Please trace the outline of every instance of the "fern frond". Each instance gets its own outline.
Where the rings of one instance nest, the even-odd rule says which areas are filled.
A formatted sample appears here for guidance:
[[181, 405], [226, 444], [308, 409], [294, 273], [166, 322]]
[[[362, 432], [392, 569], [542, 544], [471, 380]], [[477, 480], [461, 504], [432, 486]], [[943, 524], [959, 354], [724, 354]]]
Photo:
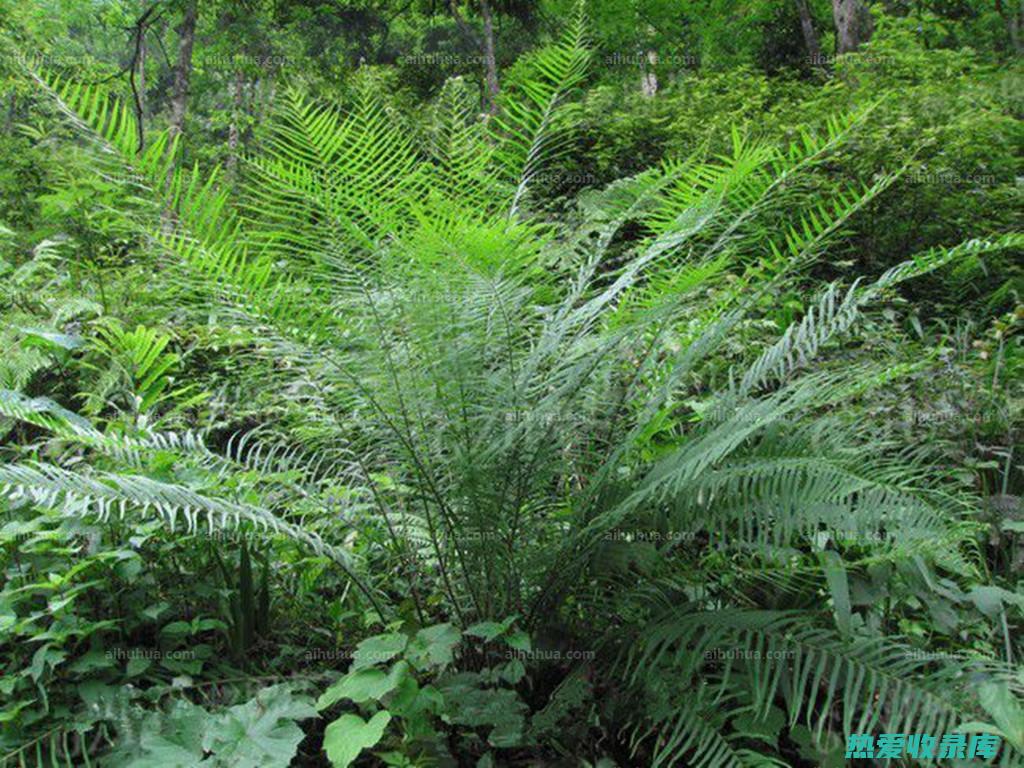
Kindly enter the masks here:
[[951, 248], [933, 248], [889, 269], [875, 283], [861, 287], [858, 280], [841, 298], [838, 285], [832, 284], [822, 294], [815, 306], [810, 307], [803, 318], [789, 327], [778, 341], [761, 355], [745, 373], [738, 387], [738, 394], [744, 396], [773, 379], [784, 380], [791, 372], [814, 358], [823, 344], [835, 336], [844, 332], [855, 322], [861, 309], [887, 290], [909, 279], [919, 277], [963, 258], [993, 251], [1018, 247], [1024, 242], [1024, 235], [1011, 233], [994, 240], [971, 240]]
[[220, 187], [218, 169], [213, 169], [204, 179], [197, 166], [186, 168], [176, 167], [179, 153], [177, 137], [172, 142], [167, 131], [155, 135], [142, 153], [136, 152], [134, 119], [131, 109], [110, 96], [101, 85], [87, 85], [64, 79], [37, 68], [28, 68], [29, 75], [85, 135], [97, 138], [103, 159], [115, 166], [118, 178], [129, 180], [151, 200], [157, 201], [152, 219], [140, 225], [156, 242], [188, 266], [191, 273], [180, 276], [207, 290], [222, 288], [220, 298], [286, 328], [285, 332], [316, 336], [329, 321], [294, 278], [279, 273], [279, 267], [271, 255], [255, 249], [240, 220], [228, 204], [228, 189]]
[[[640, 648], [630, 651], [624, 667], [633, 682], [673, 679], [673, 688], [703, 680], [709, 695], [719, 698], [735, 695], [738, 686], [751, 696], [752, 713], [761, 718], [773, 704], [786, 707], [791, 727], [802, 720], [814, 730], [820, 742], [823, 734], [837, 729], [844, 735], [879, 731], [940, 733], [951, 731], [976, 709], [966, 671], [998, 680], [1009, 672], [996, 663], [980, 661], [973, 665], [945, 662], [938, 664], [909, 647], [876, 637], [836, 637], [832, 632], [809, 625], [806, 616], [783, 612], [718, 610], [667, 616], [646, 628]], [[679, 725], [694, 738], [688, 710], [683, 707]], [[723, 668], [715, 669], [717, 659]]]
[[272, 126], [267, 151], [248, 161], [253, 177], [247, 188], [249, 216], [267, 231], [267, 246], [303, 260], [322, 258], [352, 258], [352, 247], [366, 253], [375, 252], [385, 237], [398, 234], [412, 221], [415, 202], [426, 197], [428, 186], [427, 168], [411, 137], [403, 134], [372, 95], [366, 95], [351, 113], [343, 114], [331, 108], [312, 105], [295, 91], [290, 91]]
[[350, 568], [354, 562], [349, 552], [325, 543], [309, 531], [282, 521], [270, 512], [254, 505], [209, 497], [185, 486], [155, 480], [146, 476], [97, 472], [90, 475], [75, 473], [53, 465], [28, 462], [0, 466], [0, 492], [12, 501], [27, 497], [38, 505], [57, 508], [70, 515], [81, 516], [89, 515], [105, 521], [116, 510], [122, 519], [129, 507], [141, 508], [143, 515], [153, 511], [173, 530], [183, 519], [187, 533], [196, 533], [202, 516], [209, 532], [250, 523], [259, 529], [283, 534], [307, 546], [315, 552], [329, 557], [340, 565]]
[[571, 111], [566, 102], [573, 91], [585, 78], [590, 58], [585, 10], [582, 2], [577, 5], [574, 17], [561, 40], [536, 52], [531, 59], [530, 74], [512, 85], [513, 97], [506, 95], [501, 102], [501, 113], [494, 120], [498, 141], [497, 158], [509, 181], [516, 185], [509, 211], [509, 218], [517, 216], [527, 193], [537, 176], [547, 164], [555, 161], [568, 151], [573, 134]]

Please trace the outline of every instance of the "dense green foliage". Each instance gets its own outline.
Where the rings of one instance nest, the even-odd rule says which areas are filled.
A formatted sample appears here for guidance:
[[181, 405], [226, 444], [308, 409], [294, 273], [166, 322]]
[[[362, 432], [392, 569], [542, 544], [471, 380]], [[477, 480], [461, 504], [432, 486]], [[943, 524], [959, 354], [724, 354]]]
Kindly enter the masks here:
[[[985, 3], [877, 3], [857, 51], [835, 56], [830, 5], [729, 0], [457, 3], [39, 2], [0, 6], [5, 131], [0, 141], [0, 760], [4, 765], [201, 766], [374, 765], [841, 766], [849, 733], [990, 732], [1002, 737], [999, 766], [1024, 762], [1024, 470], [1022, 452], [1021, 67], [1012, 11]], [[802, 35], [801, 7], [821, 39]]]

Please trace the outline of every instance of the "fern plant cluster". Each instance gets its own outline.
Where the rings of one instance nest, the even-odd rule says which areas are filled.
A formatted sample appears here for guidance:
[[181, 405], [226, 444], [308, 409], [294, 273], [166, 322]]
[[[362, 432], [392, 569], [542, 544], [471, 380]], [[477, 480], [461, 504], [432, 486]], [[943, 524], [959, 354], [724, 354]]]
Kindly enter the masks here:
[[[847, 226], [901, 177], [898, 169], [821, 197], [809, 182], [857, 132], [865, 114], [834, 115], [780, 147], [733, 130], [726, 153], [676, 158], [579, 196], [556, 217], [536, 190], [570, 150], [591, 52], [582, 11], [559, 42], [526, 56], [493, 117], [479, 120], [462, 81], [449, 80], [433, 105], [425, 142], [402, 132], [369, 81], [346, 108], [316, 104], [295, 89], [281, 94], [261, 152], [247, 158], [235, 185], [215, 170], [181, 164], [180, 140], [161, 133], [140, 152], [132, 107], [95, 85], [30, 65], [24, 73], [88, 148], [98, 173], [131, 181], [131, 206], [120, 215], [138, 239], [157, 303], [116, 318], [90, 295], [54, 307], [44, 300], [64, 258], [46, 243], [8, 280], [11, 356], [0, 366], [5, 584], [0, 622], [5, 644], [25, 643], [32, 654], [6, 656], [3, 744], [13, 765], [49, 759], [106, 765], [353, 765], [551, 764], [749, 766], [842, 764], [842, 739], [851, 733], [998, 732], [1000, 766], [1022, 761], [1021, 594], [987, 583], [980, 495], [956, 479], [938, 445], [912, 440], [871, 409], [942, 365], [938, 355], [870, 350], [858, 323], [877, 323], [910, 280], [1024, 245], [1015, 232], [928, 249], [878, 275], [822, 284], [811, 276]], [[929, 608], [954, 605], [973, 612], [961, 636], [981, 638], [972, 654], [947, 653], [943, 638], [913, 631]], [[65, 680], [127, 661], [131, 690], [87, 679], [71, 695], [47, 696]], [[121, 614], [101, 617], [80, 606], [98, 579], [116, 584]], [[161, 648], [161, 664], [110, 650], [149, 642]], [[85, 392], [37, 391], [41, 373], [85, 387]], [[778, 304], [795, 294], [803, 309], [780, 329]], [[16, 309], [19, 285], [31, 286], [42, 307]], [[175, 616], [183, 591], [195, 588], [195, 605]], [[44, 562], [63, 575], [28, 582]], [[248, 698], [233, 694], [232, 676], [250, 685]]]

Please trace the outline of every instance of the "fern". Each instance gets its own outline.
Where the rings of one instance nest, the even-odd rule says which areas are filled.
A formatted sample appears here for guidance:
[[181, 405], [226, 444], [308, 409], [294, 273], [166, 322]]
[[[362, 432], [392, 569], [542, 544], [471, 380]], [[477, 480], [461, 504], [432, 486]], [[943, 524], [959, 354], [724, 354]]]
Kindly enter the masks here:
[[[659, 749], [659, 760], [670, 760], [689, 752], [694, 759], [725, 766], [718, 752], [725, 752], [720, 740], [708, 736], [694, 743], [696, 713], [703, 707], [737, 713], [748, 709], [757, 719], [764, 716], [773, 702], [786, 701], [790, 726], [802, 721], [812, 728], [819, 743], [825, 733], [838, 726], [841, 733], [906, 732], [940, 733], [953, 730], [966, 717], [970, 690], [962, 668], [935, 669], [906, 646], [875, 638], [842, 638], [809, 624], [806, 616], [771, 612], [719, 610], [666, 617], [647, 627], [641, 648], [628, 654], [624, 671], [635, 680], [663, 681], [667, 672], [675, 682], [699, 678], [703, 701], [670, 714], [670, 729], [691, 735], [690, 742], [670, 741]], [[1008, 671], [979, 661], [977, 672], [998, 678]], [[742, 707], [728, 706], [739, 685], [749, 696], [749, 703]], [[721, 669], [710, 669], [709, 660], [717, 659], [716, 650], [723, 650]], [[842, 719], [832, 721], [838, 711]]]
[[[294, 91], [278, 106], [265, 155], [248, 158], [237, 209], [216, 174], [178, 167], [177, 148], [162, 135], [137, 154], [132, 114], [102, 91], [37, 72], [36, 80], [102, 151], [98, 162], [130, 167], [153, 203], [139, 215], [185, 311], [202, 312], [214, 301], [255, 340], [247, 354], [269, 363], [260, 382], [293, 440], [263, 442], [258, 432], [239, 432], [219, 456], [196, 434], [103, 431], [53, 402], [4, 393], [0, 414], [53, 432], [51, 446], [89, 452], [90, 462], [28, 458], [0, 465], [0, 485], [7, 497], [76, 516], [142, 515], [190, 533], [251, 526], [272, 531], [336, 562], [383, 618], [393, 618], [378, 586], [398, 567], [443, 596], [432, 604], [412, 595], [420, 618], [434, 611], [462, 625], [519, 614], [529, 629], [564, 623], [604, 629], [604, 647], [620, 649], [618, 667], [604, 667], [642, 704], [631, 715], [634, 746], [659, 764], [764, 765], [731, 730], [740, 713], [762, 718], [776, 705], [817, 733], [950, 729], [977, 709], [965, 673], [1003, 681], [1007, 671], [996, 664], [920, 664], [893, 640], [859, 636], [844, 613], [837, 633], [823, 611], [757, 610], [764, 586], [784, 585], [771, 605], [808, 589], [840, 591], [843, 569], [923, 557], [969, 569], [967, 520], [975, 498], [951, 485], [925, 456], [899, 452], [887, 434], [840, 418], [842, 406], [861, 400], [929, 363], [823, 361], [872, 303], [908, 280], [979, 254], [1022, 244], [1017, 234], [928, 251], [867, 284], [828, 285], [802, 317], [757, 355], [736, 334], [757, 322], [773, 292], [801, 288], [798, 279], [851, 220], [898, 177], [894, 173], [820, 203], [798, 193], [801, 180], [855, 131], [859, 115], [830, 119], [821, 137], [808, 133], [784, 150], [734, 134], [730, 154], [673, 161], [584, 196], [568, 224], [534, 218], [527, 203], [539, 175], [571, 146], [574, 91], [585, 81], [589, 51], [582, 9], [561, 41], [533, 56], [487, 126], [473, 121], [452, 82], [441, 97], [431, 145], [424, 149], [390, 122], [383, 104], [364, 90], [348, 109], [314, 105]], [[98, 341], [112, 357], [124, 352], [143, 411], [159, 409], [175, 365], [166, 338], [145, 327], [127, 332], [108, 325]], [[601, 561], [612, 532], [657, 525], [684, 532], [701, 545]], [[786, 660], [709, 669], [706, 652], [723, 646]], [[362, 534], [381, 546], [373, 570], [349, 546]], [[344, 521], [329, 513], [328, 489], [344, 492]], [[709, 583], [706, 558], [724, 564], [729, 576]]]
[[581, 1], [576, 7], [574, 16], [561, 40], [533, 54], [530, 64], [530, 74], [513, 85], [517, 92], [516, 97], [501, 101], [502, 112], [494, 122], [499, 131], [500, 142], [497, 155], [506, 177], [515, 185], [509, 212], [511, 218], [518, 213], [529, 189], [546, 164], [553, 163], [566, 153], [573, 136], [572, 130], [573, 120], [567, 99], [584, 80], [590, 58], [584, 5]]

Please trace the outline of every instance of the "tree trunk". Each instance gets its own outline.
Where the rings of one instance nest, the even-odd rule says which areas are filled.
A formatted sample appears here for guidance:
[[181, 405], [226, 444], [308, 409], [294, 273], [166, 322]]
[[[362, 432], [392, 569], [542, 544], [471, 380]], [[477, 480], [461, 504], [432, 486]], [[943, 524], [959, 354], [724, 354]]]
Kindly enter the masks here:
[[137, 70], [138, 93], [140, 102], [140, 111], [144, 120], [147, 115], [146, 92], [146, 73], [145, 69], [146, 65], [147, 49], [145, 34], [140, 40]]
[[[179, 36], [179, 45], [177, 61], [174, 72], [171, 101], [171, 110], [168, 135], [168, 146], [173, 148], [173, 142], [182, 135], [187, 105], [189, 83], [192, 67], [192, 55], [198, 11], [197, 4], [199, 0], [188, 0], [182, 22], [176, 30]], [[163, 226], [169, 230], [176, 220], [176, 215], [170, 203], [163, 216]], [[169, 189], [172, 183], [176, 169], [176, 162], [171, 161], [168, 165], [165, 185]]]
[[658, 83], [655, 70], [658, 60], [657, 52], [653, 50], [649, 50], [646, 55], [646, 61], [650, 68], [645, 65], [641, 81], [641, 90], [643, 95], [648, 98], [655, 96], [658, 90]]
[[[1003, 0], [996, 0], [996, 10], [1002, 18], [1007, 29], [1008, 34], [1013, 51], [1018, 55], [1024, 52], [1024, 42], [1021, 38], [1021, 27], [1024, 20], [1024, 0], [1019, 0], [1016, 9], [1006, 7]], [[1011, 5], [1014, 0], [1010, 0]]]
[[245, 81], [243, 73], [239, 69], [236, 73], [232, 86], [232, 115], [228, 130], [228, 156], [226, 162], [226, 170], [229, 180], [234, 181], [237, 172], [238, 156], [238, 149], [241, 131], [239, 122], [243, 114]]
[[132, 58], [129, 65], [130, 69], [129, 79], [132, 92], [137, 136], [137, 152], [143, 152], [145, 141], [145, 123], [147, 115], [146, 102], [146, 63], [147, 47], [146, 36], [150, 27], [156, 19], [151, 18], [158, 7], [158, 3], [154, 3], [139, 17], [134, 27], [134, 38]]
[[810, 62], [814, 66], [822, 66], [822, 61], [820, 45], [817, 33], [814, 26], [812, 17], [806, 0], [795, 0], [800, 19], [801, 27]]
[[146, 60], [146, 27], [140, 24], [136, 32], [137, 37], [134, 58], [132, 65], [132, 77], [131, 84], [134, 100], [137, 136], [137, 152], [141, 153], [145, 145], [146, 97], [146, 76], [145, 72]]
[[486, 71], [486, 85], [488, 97], [489, 113], [494, 116], [498, 110], [498, 103], [499, 85], [495, 53], [493, 19], [488, 0], [480, 0], [481, 12], [483, 23], [483, 49]]
[[182, 133], [186, 111], [189, 85], [192, 67], [192, 55], [198, 11], [197, 4], [198, 0], [189, 0], [181, 25], [177, 29], [179, 36], [179, 46], [177, 62], [174, 73], [171, 103], [170, 128], [170, 136], [172, 140]]
[[461, 32], [482, 52], [485, 65], [485, 107], [487, 112], [492, 115], [497, 113], [497, 97], [499, 90], [493, 31], [493, 18], [488, 0], [480, 0], [481, 9], [484, 31], [484, 38], [480, 38], [462, 17], [458, 5], [458, 0], [448, 0], [448, 7]]
[[870, 19], [860, 0], [832, 0], [834, 18], [836, 30], [836, 54], [850, 53], [856, 51], [862, 41], [868, 36], [870, 29]]

